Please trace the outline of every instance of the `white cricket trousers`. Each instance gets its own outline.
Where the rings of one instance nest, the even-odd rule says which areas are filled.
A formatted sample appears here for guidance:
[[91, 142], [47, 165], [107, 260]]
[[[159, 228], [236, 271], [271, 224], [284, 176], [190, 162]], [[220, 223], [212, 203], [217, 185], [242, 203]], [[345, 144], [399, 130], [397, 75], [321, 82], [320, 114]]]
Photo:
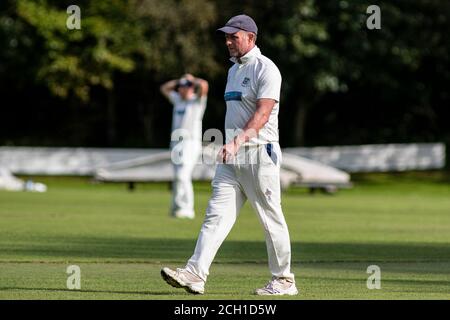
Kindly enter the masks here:
[[213, 191], [207, 207], [206, 214], [197, 242], [194, 253], [187, 263], [185, 268], [206, 281], [209, 273], [210, 266], [219, 248], [231, 230], [244, 203], [248, 199], [256, 213], [264, 230], [270, 271], [274, 277], [283, 277], [294, 281], [294, 275], [290, 272], [291, 254], [291, 248], [288, 228], [281, 207], [280, 172], [281, 152], [278, 142], [269, 144], [250, 147], [241, 147], [235, 159], [233, 164], [218, 164], [212, 183]]
[[192, 181], [192, 173], [201, 153], [201, 141], [187, 140], [178, 143], [171, 149], [174, 173], [174, 179], [172, 185], [172, 196], [171, 211], [173, 215], [177, 211], [182, 211], [188, 214], [194, 215], [194, 197]]

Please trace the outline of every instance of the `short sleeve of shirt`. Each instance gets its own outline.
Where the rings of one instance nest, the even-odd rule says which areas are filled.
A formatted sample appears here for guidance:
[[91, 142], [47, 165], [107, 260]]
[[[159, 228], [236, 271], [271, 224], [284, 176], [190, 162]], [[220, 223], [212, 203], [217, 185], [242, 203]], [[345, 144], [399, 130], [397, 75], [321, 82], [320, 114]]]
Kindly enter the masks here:
[[180, 101], [180, 95], [175, 91], [171, 91], [169, 94], [169, 99], [171, 103], [175, 105], [176, 104]]
[[270, 65], [266, 65], [261, 71], [259, 78], [259, 82], [257, 95], [257, 99], [261, 99], [264, 98], [276, 100], [278, 103], [280, 98], [281, 84], [282, 80], [281, 75], [277, 67]]

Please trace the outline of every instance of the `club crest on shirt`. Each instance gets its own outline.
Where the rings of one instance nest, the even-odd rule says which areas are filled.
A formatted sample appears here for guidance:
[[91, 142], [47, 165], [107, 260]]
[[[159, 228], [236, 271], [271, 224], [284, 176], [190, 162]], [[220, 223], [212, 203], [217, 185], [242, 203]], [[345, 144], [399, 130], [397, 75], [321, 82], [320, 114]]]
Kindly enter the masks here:
[[250, 78], [246, 77], [245, 77], [241, 85], [244, 87], [248, 87], [250, 84]]

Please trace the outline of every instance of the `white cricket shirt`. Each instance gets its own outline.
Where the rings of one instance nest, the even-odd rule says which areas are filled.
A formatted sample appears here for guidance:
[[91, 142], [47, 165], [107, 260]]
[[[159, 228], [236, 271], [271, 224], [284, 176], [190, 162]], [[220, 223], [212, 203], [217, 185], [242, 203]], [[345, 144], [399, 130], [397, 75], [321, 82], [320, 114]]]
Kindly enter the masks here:
[[230, 60], [236, 63], [229, 69], [224, 98], [227, 106], [225, 121], [226, 143], [230, 142], [239, 132], [233, 131], [237, 129], [243, 129], [249, 120], [256, 111], [256, 103], [258, 99], [265, 98], [269, 98], [277, 101], [271, 113], [269, 120], [259, 132], [258, 137], [252, 139], [243, 145], [266, 144], [270, 142], [279, 142], [278, 124], [279, 102], [282, 78], [278, 68], [270, 59], [262, 55], [259, 48], [256, 46], [240, 59], [240, 64], [233, 56]]
[[173, 110], [172, 125], [172, 132], [177, 129], [183, 129], [187, 131], [188, 136], [183, 135], [183, 137], [189, 140], [195, 140], [202, 141], [202, 120], [207, 102], [207, 96], [199, 97], [195, 94], [190, 100], [183, 100], [178, 92], [172, 90], [169, 95], [169, 99], [174, 106]]

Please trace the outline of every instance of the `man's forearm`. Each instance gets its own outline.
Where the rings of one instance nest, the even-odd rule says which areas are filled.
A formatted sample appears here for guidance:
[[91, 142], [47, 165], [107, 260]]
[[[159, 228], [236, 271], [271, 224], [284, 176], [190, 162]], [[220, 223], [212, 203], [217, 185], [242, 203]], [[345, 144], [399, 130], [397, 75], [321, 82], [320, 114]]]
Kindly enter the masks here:
[[177, 84], [177, 80], [173, 79], [175, 80], [171, 80], [165, 83], [160, 87], [160, 91], [166, 96], [168, 96], [170, 92], [170, 91], [174, 90]]
[[269, 99], [262, 99], [256, 111], [253, 115], [249, 120], [243, 129], [243, 131], [234, 138], [234, 142], [238, 148], [243, 144], [249, 141], [253, 138], [257, 137], [259, 132], [269, 120], [271, 112], [276, 101]]
[[201, 96], [206, 95], [208, 91], [209, 87], [208, 89], [209, 86], [207, 81], [201, 78], [195, 77], [194, 76], [194, 81], [193, 81], [195, 85], [198, 89], [198, 94]]
[[234, 138], [234, 143], [239, 147], [243, 144], [249, 141], [253, 138], [257, 137], [258, 134], [261, 128], [263, 128], [266, 123], [267, 123], [268, 119], [265, 114], [260, 112], [256, 111], [254, 115], [252, 116], [243, 129], [243, 131]]

